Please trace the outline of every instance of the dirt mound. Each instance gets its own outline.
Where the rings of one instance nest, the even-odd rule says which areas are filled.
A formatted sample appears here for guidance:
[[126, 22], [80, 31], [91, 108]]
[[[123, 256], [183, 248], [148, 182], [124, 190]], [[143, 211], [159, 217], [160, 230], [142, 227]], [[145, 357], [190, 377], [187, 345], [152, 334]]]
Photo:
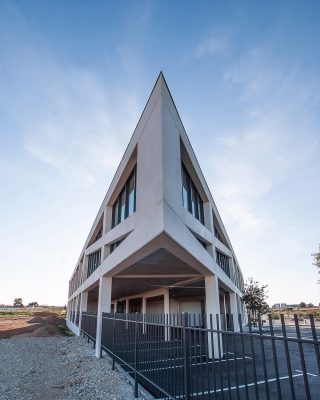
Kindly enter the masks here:
[[39, 337], [72, 335], [70, 331], [69, 331], [63, 318], [53, 314], [52, 312], [48, 316], [44, 317], [38, 315], [32, 318], [21, 318], [17, 319], [10, 318], [6, 319], [6, 323], [0, 331], [0, 338], [21, 337]]
[[39, 323], [43, 324], [41, 323], [44, 323], [44, 318], [40, 317], [41, 316], [37, 316], [28, 321], [29, 324]]
[[62, 318], [57, 317], [57, 316], [52, 315], [45, 318], [44, 319], [44, 323], [45, 323], [49, 325], [63, 325], [65, 324], [65, 320]]
[[28, 334], [28, 336], [33, 337], [42, 337], [55, 336], [59, 336], [61, 335], [57, 327], [55, 326], [43, 326]]

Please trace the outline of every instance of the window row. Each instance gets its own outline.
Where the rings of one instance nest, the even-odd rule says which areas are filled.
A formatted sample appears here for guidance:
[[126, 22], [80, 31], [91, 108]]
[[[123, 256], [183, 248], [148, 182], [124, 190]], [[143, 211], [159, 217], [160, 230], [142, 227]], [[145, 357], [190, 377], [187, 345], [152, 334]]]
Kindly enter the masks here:
[[129, 216], [136, 210], [136, 169], [135, 167], [127, 180], [124, 186], [115, 202], [113, 206], [112, 213], [112, 228], [114, 227], [123, 221]]
[[182, 164], [182, 200], [184, 208], [188, 210], [191, 214], [203, 224], [204, 224], [203, 202], [190, 176], [183, 163]]
[[101, 249], [99, 249], [99, 250], [89, 255], [88, 260], [87, 278], [96, 270], [101, 263]]
[[243, 277], [238, 266], [234, 263], [235, 268], [234, 269], [234, 282], [237, 287], [242, 291], [244, 291], [244, 282]]
[[230, 272], [229, 257], [217, 250], [216, 251], [216, 262], [225, 273], [228, 277], [231, 277]]

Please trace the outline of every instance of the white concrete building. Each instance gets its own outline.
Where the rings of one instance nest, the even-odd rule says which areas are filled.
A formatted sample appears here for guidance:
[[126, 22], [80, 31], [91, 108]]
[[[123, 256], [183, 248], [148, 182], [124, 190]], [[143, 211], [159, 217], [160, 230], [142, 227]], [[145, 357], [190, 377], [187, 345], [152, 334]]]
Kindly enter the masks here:
[[[68, 325], [74, 332], [79, 333], [79, 315], [84, 311], [98, 312], [96, 354], [100, 354], [99, 343], [102, 312], [108, 312], [175, 313], [189, 312], [225, 315], [230, 313], [236, 315], [244, 311], [240, 300], [243, 283], [242, 273], [226, 231], [186, 133], [162, 73], [161, 72], [92, 226], [69, 283], [67, 318]], [[235, 329], [239, 328], [235, 318]]]

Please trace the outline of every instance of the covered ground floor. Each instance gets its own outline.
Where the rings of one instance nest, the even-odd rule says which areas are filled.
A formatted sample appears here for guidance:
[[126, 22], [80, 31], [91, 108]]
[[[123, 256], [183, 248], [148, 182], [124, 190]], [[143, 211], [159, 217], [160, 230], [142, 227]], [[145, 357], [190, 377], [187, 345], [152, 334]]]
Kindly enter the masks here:
[[238, 293], [234, 292], [232, 288], [215, 274], [206, 274], [196, 265], [191, 265], [164, 249], [159, 249], [141, 260], [128, 266], [112, 276], [102, 276], [90, 287], [76, 295], [68, 304], [67, 321], [72, 322], [71, 329], [75, 326], [76, 333], [80, 332], [81, 316], [83, 312], [97, 314], [97, 355], [99, 355], [99, 333], [101, 325], [101, 313], [123, 313], [127, 314], [134, 313], [160, 315], [175, 315], [186, 313], [191, 315], [190, 324], [195, 325], [202, 323], [210, 324], [209, 320], [203, 322], [199, 317], [207, 314], [207, 320], [210, 315], [219, 315], [218, 322], [214, 317], [213, 326], [220, 324], [220, 328], [225, 329], [239, 331], [239, 314], [244, 315], [241, 300]]

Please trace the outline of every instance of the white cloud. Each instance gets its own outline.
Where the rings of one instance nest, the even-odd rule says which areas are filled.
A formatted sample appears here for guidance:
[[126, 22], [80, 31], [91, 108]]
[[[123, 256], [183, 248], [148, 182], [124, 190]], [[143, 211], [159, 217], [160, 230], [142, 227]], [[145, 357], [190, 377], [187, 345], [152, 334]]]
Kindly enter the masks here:
[[208, 55], [219, 56], [223, 56], [227, 54], [229, 50], [229, 41], [226, 36], [210, 36], [200, 42], [197, 47], [195, 51], [195, 57], [197, 58], [201, 58]]

